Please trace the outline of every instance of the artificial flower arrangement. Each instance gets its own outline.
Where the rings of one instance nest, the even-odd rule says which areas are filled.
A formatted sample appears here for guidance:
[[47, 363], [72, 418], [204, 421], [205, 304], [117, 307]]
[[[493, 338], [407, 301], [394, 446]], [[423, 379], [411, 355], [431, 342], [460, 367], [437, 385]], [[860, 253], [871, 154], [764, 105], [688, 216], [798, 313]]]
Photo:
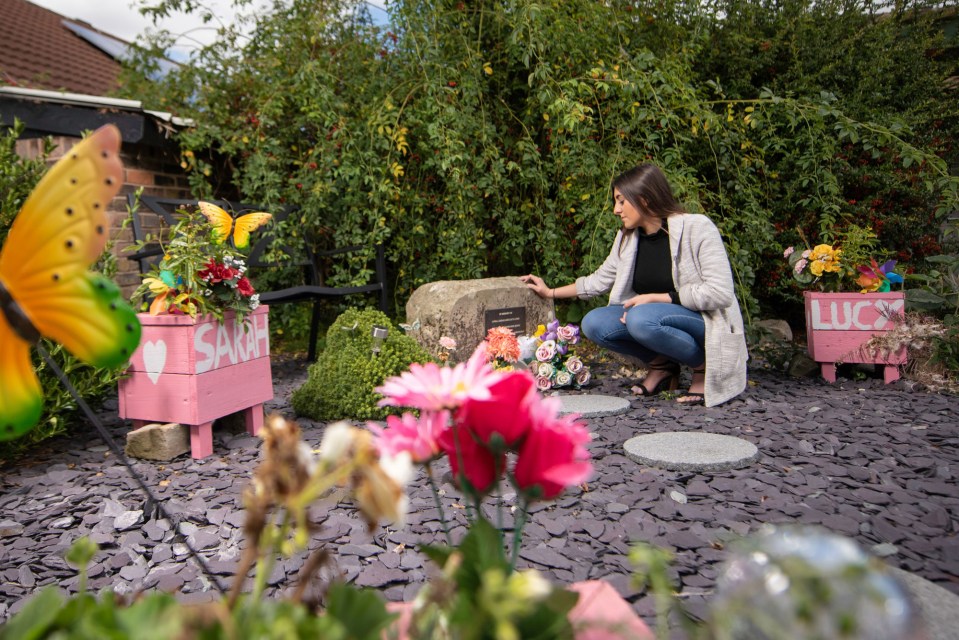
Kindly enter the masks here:
[[504, 327], [494, 327], [488, 330], [487, 335], [483, 343], [487, 360], [496, 370], [512, 370], [515, 363], [520, 360], [521, 352], [519, 341], [511, 329]]
[[[532, 502], [557, 498], [566, 488], [585, 482], [593, 471], [586, 445], [592, 436], [575, 415], [560, 415], [561, 401], [537, 393], [535, 380], [528, 370], [496, 370], [488, 359], [487, 346], [481, 343], [468, 361], [451, 368], [432, 363], [411, 365], [409, 371], [385, 381], [377, 390], [383, 397], [381, 405], [413, 409], [400, 416], [388, 416], [385, 426], [369, 423], [382, 457], [393, 459], [405, 456], [424, 467], [440, 515], [447, 545], [423, 547], [424, 552], [443, 568], [443, 577], [424, 587], [414, 603], [409, 633], [412, 638], [432, 638], [452, 624], [465, 621], [474, 629], [496, 628], [496, 637], [529, 637], [558, 638], [571, 636], [567, 616], [578, 596], [553, 586], [534, 571], [515, 572], [522, 533]], [[446, 457], [455, 483], [464, 494], [470, 528], [466, 537], [455, 546], [434, 478], [432, 463]], [[500, 484], [505, 481], [516, 495], [517, 506], [509, 553], [502, 529], [497, 529], [483, 516], [482, 504], [488, 496], [499, 495], [496, 512], [504, 513]]]
[[536, 381], [537, 388], [541, 391], [570, 386], [577, 389], [589, 383], [591, 376], [590, 370], [583, 362], [580, 357], [574, 354], [571, 347], [580, 342], [580, 331], [578, 326], [573, 324], [560, 325], [557, 319], [545, 325], [539, 325], [532, 338], [532, 355], [526, 359]]
[[[231, 234], [223, 232], [219, 225], [202, 212], [181, 209], [177, 211], [179, 222], [171, 228], [168, 242], [159, 241], [163, 255], [159, 263], [152, 268], [132, 295], [132, 299], [153, 315], [167, 314], [196, 316], [210, 314], [222, 321], [225, 312], [233, 310], [239, 323], [260, 304], [259, 297], [246, 274], [247, 268], [241, 243], [231, 247], [226, 242]], [[152, 244], [152, 240], [132, 245], [132, 250], [141, 250]]]
[[895, 272], [896, 260], [890, 260], [880, 265], [868, 254], [875, 249], [876, 237], [871, 230], [851, 224], [844, 233], [841, 244], [819, 244], [803, 250], [790, 246], [785, 249], [783, 256], [788, 262], [793, 279], [802, 286], [814, 285], [821, 291], [842, 291], [846, 286], [846, 280], [858, 276], [853, 282], [860, 287], [861, 293], [890, 291], [890, 285], [903, 282], [903, 277]]
[[452, 354], [457, 349], [457, 344], [454, 338], [447, 336], [441, 336], [439, 340], [440, 349], [439, 360], [443, 363], [448, 362]]

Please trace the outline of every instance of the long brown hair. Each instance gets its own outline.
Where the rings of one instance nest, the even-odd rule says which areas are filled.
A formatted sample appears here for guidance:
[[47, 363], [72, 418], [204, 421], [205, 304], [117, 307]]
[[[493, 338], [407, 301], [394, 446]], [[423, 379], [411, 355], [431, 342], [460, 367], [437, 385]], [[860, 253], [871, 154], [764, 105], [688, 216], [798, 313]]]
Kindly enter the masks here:
[[[617, 190], [639, 211], [662, 218], [664, 229], [666, 218], [672, 215], [685, 212], [683, 208], [676, 200], [666, 176], [658, 166], [647, 163], [636, 166], [622, 173], [611, 182], [611, 194]], [[621, 238], [620, 250], [622, 246], [622, 241], [635, 230], [627, 230]]]
[[671, 215], [685, 211], [675, 198], [666, 176], [658, 166], [646, 163], [638, 165], [622, 173], [613, 180], [611, 187], [611, 192], [617, 190], [638, 210], [664, 219]]

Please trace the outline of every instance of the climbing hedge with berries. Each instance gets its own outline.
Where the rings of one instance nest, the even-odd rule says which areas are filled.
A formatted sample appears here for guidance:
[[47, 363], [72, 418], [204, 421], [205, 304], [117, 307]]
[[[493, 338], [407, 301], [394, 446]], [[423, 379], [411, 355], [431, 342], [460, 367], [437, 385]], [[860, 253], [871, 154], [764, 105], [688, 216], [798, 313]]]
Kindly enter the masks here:
[[[872, 225], [886, 253], [922, 270], [922, 256], [936, 251], [938, 222], [959, 204], [959, 184], [947, 164], [959, 122], [955, 101], [946, 100], [942, 81], [949, 68], [927, 53], [941, 36], [926, 12], [877, 17], [840, 1], [763, 3], [727, 0], [716, 14], [690, 12], [690, 3], [574, 0], [392, 0], [389, 25], [376, 26], [361, 2], [293, 0], [252, 18], [258, 27], [248, 41], [225, 32], [217, 43], [198, 51], [194, 64], [141, 92], [133, 79], [127, 89], [150, 106], [195, 119], [196, 127], [178, 134], [197, 195], [236, 190], [247, 201], [300, 204], [303, 217], [287, 222], [289, 236], [309, 231], [330, 245], [387, 243], [397, 310], [417, 286], [430, 281], [538, 272], [551, 283], [565, 283], [602, 263], [618, 222], [611, 214], [610, 179], [633, 164], [648, 161], [661, 164], [688, 208], [710, 214], [724, 233], [746, 314], [752, 319], [764, 304], [798, 303], [799, 294], [782, 276], [782, 248], [797, 243], [798, 232], [830, 242], [849, 224]], [[165, 0], [151, 10], [159, 16], [192, 6], [180, 0]], [[903, 86], [912, 92], [907, 102], [898, 94]]]

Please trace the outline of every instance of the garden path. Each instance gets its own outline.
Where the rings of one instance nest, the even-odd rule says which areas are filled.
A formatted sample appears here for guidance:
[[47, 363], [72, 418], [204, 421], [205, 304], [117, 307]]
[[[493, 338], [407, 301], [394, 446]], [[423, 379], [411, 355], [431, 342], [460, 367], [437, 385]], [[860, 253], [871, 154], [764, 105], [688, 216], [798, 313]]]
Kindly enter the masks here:
[[[537, 505], [526, 528], [519, 566], [539, 567], [560, 583], [597, 577], [609, 581], [649, 621], [653, 610], [651, 598], [630, 584], [629, 542], [639, 540], [674, 549], [681, 596], [694, 613], [703, 609], [730, 540], [756, 530], [763, 523], [814, 523], [849, 536], [893, 565], [959, 593], [959, 497], [955, 489], [959, 470], [959, 403], [955, 397], [910, 390], [907, 381], [883, 386], [881, 379], [841, 380], [833, 386], [815, 378], [795, 379], [757, 367], [743, 396], [717, 408], [685, 407], [663, 398], [633, 399], [626, 414], [589, 420], [596, 473], [585, 492], [577, 487], [554, 502]], [[144, 499], [92, 429], [54, 440], [29, 457], [0, 469], [0, 621], [12, 614], [42, 585], [57, 584], [69, 591], [76, 590], [77, 575], [60, 557], [77, 537], [89, 534], [102, 548], [90, 568], [90, 587], [129, 594], [148, 587], [180, 592], [183, 600], [207, 600], [215, 594], [166, 522], [143, 518]], [[199, 461], [183, 456], [169, 463], [134, 462], [171, 510], [186, 517], [182, 529], [228, 586], [242, 546], [240, 497], [258, 456], [258, 439], [216, 430], [214, 456]], [[405, 529], [379, 529], [369, 534], [354, 509], [345, 503], [314, 514], [321, 527], [311, 546], [328, 545], [335, 553], [334, 571], [363, 586], [378, 588], [388, 600], [411, 599], [432, 571], [414, 545], [439, 538], [442, 527], [422, 474], [411, 490], [411, 515]], [[696, 429], [741, 437], [759, 446], [760, 460], [744, 469], [709, 473], [677, 472], [642, 467], [626, 458], [622, 444], [640, 433]], [[290, 415], [289, 394], [307, 378], [303, 361], [274, 358], [275, 398], [267, 408]], [[592, 392], [628, 397], [630, 381], [614, 377], [615, 365], [598, 365]], [[271, 596], [289, 590], [304, 558], [279, 562], [269, 580]], [[464, 514], [452, 485], [443, 483], [445, 507], [458, 521], [453, 536], [462, 535]], [[125, 431], [111, 399], [100, 413], [119, 440]], [[307, 441], [318, 446], [323, 424], [301, 420]]]

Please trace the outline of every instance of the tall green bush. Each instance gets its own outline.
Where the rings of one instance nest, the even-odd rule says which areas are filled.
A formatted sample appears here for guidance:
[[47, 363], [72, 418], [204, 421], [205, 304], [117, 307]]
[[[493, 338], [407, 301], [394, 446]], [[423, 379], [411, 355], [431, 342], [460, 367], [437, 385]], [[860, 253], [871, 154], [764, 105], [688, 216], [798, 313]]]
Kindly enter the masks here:
[[[921, 64], [916, 87], [941, 80], [944, 67], [922, 58], [921, 45], [899, 46], [885, 58], [884, 45], [906, 35], [901, 21], [893, 31], [865, 5], [800, 2], [708, 4], [575, 0], [399, 0], [390, 4], [390, 27], [377, 28], [348, 0], [293, 0], [257, 17], [257, 29], [247, 43], [226, 36], [157, 92], [155, 85], [139, 97], [162, 96], [161, 107], [195, 118], [197, 126], [179, 136], [198, 192], [228, 181], [250, 199], [299, 203], [304, 215], [285, 231], [293, 236], [307, 229], [332, 244], [385, 242], [393, 269], [395, 301], [400, 308], [414, 289], [427, 281], [538, 272], [552, 282], [567, 282], [601, 263], [617, 225], [610, 211], [609, 181], [618, 173], [643, 160], [661, 164], [689, 209], [710, 214], [724, 233], [747, 316], [757, 314], [760, 301], [798, 300], [798, 292], [777, 283], [784, 267], [781, 252], [796, 227], [827, 239], [840, 236], [846, 224], [878, 221], [894, 229], [897, 216], [908, 215], [909, 247], [887, 246], [910, 257], [943, 215], [959, 203], [959, 183], [917, 122], [922, 109], [904, 110], [881, 81], [861, 81], [852, 92], [842, 93], [843, 82], [873, 65], [906, 76], [909, 63]], [[769, 75], [760, 55], [741, 50], [758, 20], [775, 40], [776, 54], [790, 62], [788, 73]], [[806, 48], [820, 46], [815, 30], [829, 26], [835, 32], [826, 42], [843, 47], [834, 64]], [[937, 91], [927, 90], [921, 101], [954, 131], [956, 107], [937, 103]], [[184, 3], [169, 0], [158, 5], [169, 12]], [[747, 15], [720, 19], [724, 7]], [[847, 44], [857, 38], [871, 44], [859, 50]], [[851, 17], [833, 26], [836, 10]], [[802, 25], [801, 36], [789, 36], [793, 25]]]
[[[12, 128], [0, 131], [0, 252], [9, 230], [21, 207], [46, 170], [46, 159], [53, 148], [52, 140], [44, 139], [40, 157], [26, 159], [16, 153], [16, 141], [25, 129], [23, 123], [17, 121]], [[37, 426], [18, 440], [0, 442], [0, 459], [13, 457], [36, 443], [62, 433], [80, 421], [78, 404], [59, 381], [47, 364], [34, 353], [33, 364], [45, 395], [43, 412]], [[94, 368], [79, 361], [57, 344], [45, 339], [41, 342], [59, 367], [66, 373], [81, 396], [89, 403], [95, 404], [116, 388], [118, 372]], [[108, 249], [102, 257], [98, 268], [109, 276], [115, 268], [115, 259]]]
[[[832, 105], [853, 120], [881, 122], [902, 140], [942, 158], [949, 166], [959, 166], [959, 148], [953, 142], [959, 129], [959, 108], [947, 77], [959, 73], [959, 66], [942, 52], [959, 44], [954, 34], [949, 41], [942, 29], [951, 14], [941, 9], [941, 3], [918, 0], [903, 2], [864, 0], [787, 1], [719, 0], [686, 24], [687, 34], [704, 33], [696, 67], [700, 81], [714, 81], [728, 100], [750, 100], [761, 86], [779, 95], [807, 96], [821, 94], [832, 96]], [[938, 202], [938, 190], [923, 183], [929, 175], [918, 158], [903, 157], [895, 144], [875, 145], [836, 128], [834, 139], [819, 140], [830, 147], [816, 155], [830, 160], [835, 183], [830, 185], [842, 217], [796, 205], [796, 195], [809, 191], [804, 165], [786, 165], [778, 174], [781, 196], [771, 198], [770, 215], [781, 241], [766, 247], [763, 271], [752, 293], [768, 302], [795, 294], [783, 262], [779, 258], [782, 247], [798, 243], [800, 230], [808, 237], [822, 236], [831, 242], [852, 222], [873, 228], [886, 257], [897, 259], [911, 269], [926, 270], [924, 258], [939, 253], [938, 226], [942, 218], [929, 213], [956, 207], [954, 201]]]

